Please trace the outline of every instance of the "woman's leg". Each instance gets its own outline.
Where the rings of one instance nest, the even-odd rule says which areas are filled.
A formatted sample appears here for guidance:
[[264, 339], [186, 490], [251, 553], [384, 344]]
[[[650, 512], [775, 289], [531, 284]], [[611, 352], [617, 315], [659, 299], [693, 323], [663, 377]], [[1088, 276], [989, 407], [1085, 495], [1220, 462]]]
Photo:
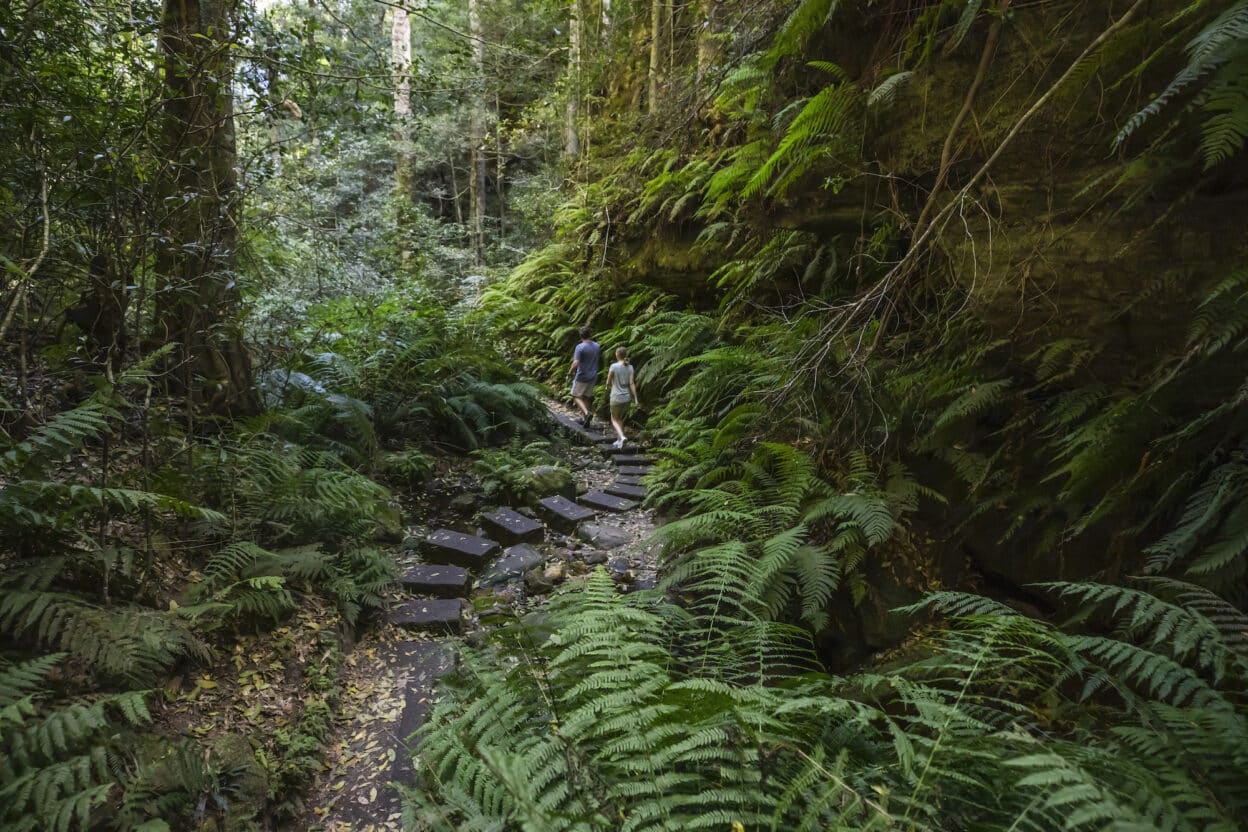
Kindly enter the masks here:
[[618, 407], [611, 406], [611, 422], [618, 439], [621, 444], [625, 441], [625, 437], [623, 425], [623, 415]]

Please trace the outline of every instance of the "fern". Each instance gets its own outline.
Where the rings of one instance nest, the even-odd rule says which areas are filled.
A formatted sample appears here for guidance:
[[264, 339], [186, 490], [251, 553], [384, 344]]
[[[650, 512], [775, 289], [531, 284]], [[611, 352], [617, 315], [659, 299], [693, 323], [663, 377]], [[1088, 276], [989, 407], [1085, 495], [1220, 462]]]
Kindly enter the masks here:
[[1248, 3], [1236, 2], [1204, 27], [1187, 45], [1188, 60], [1182, 69], [1148, 105], [1130, 117], [1115, 139], [1115, 146], [1119, 146], [1135, 133], [1148, 121], [1155, 118], [1175, 101], [1195, 88], [1204, 88], [1198, 106], [1207, 116], [1203, 126], [1202, 151], [1206, 168], [1211, 168], [1241, 149], [1248, 132], [1248, 101], [1244, 93], [1244, 83], [1248, 76]]

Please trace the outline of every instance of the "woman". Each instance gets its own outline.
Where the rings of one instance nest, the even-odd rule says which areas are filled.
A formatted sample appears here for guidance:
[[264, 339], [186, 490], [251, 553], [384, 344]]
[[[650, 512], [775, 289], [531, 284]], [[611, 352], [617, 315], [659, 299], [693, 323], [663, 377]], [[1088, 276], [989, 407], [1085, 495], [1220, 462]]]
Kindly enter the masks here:
[[627, 348], [618, 347], [615, 354], [618, 361], [610, 366], [607, 379], [607, 384], [609, 391], [611, 423], [618, 437], [614, 445], [617, 449], [623, 449], [626, 440], [623, 425], [631, 403], [635, 401], [640, 408], [634, 376], [634, 369], [629, 362]]

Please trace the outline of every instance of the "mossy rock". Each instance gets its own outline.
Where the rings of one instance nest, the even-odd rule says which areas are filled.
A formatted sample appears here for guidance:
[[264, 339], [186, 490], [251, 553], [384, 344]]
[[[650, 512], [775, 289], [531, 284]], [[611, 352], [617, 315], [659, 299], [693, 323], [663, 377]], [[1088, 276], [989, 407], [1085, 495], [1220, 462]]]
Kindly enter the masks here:
[[520, 498], [523, 504], [532, 504], [545, 497], [560, 495], [570, 499], [575, 499], [575, 481], [571, 471], [561, 467], [548, 465], [538, 465], [525, 470], [521, 478]]

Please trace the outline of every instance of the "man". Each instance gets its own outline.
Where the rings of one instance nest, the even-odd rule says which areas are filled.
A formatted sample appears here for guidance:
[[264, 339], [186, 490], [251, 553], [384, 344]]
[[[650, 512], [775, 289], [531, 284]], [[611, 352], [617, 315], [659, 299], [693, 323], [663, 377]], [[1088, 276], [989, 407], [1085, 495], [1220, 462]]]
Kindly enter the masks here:
[[582, 427], [588, 428], [592, 420], [592, 407], [593, 389], [596, 382], [600, 364], [600, 345], [591, 338], [591, 330], [587, 325], [578, 329], [581, 342], [575, 347], [571, 370], [573, 378], [571, 395], [583, 413]]

